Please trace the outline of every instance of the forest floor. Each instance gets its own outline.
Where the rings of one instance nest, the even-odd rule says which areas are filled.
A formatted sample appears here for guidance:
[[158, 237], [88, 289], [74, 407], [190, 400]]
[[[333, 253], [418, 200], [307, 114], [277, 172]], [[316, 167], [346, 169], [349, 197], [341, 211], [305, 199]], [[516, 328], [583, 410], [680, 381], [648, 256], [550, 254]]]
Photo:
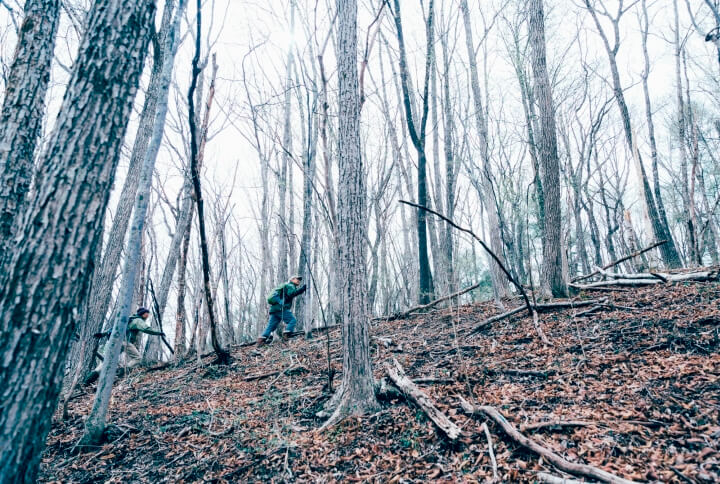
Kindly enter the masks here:
[[[262, 347], [233, 347], [230, 367], [212, 366], [213, 356], [157, 370], [137, 369], [117, 382], [109, 418], [108, 444], [79, 453], [74, 451], [93, 398], [94, 387], [71, 401], [70, 418], [61, 423], [57, 414], [42, 460], [40, 482], [356, 482], [477, 482], [494, 478], [482, 417], [465, 415], [458, 404], [458, 395], [477, 405], [492, 405], [527, 436], [573, 462], [589, 464], [631, 480], [693, 483], [720, 482], [720, 284], [692, 283], [580, 295], [580, 298], [609, 298], [603, 309], [584, 316], [582, 307], [540, 314], [540, 322], [553, 346], [543, 345], [526, 313], [493, 324], [474, 334], [472, 328], [499, 310], [490, 302], [434, 311], [404, 320], [372, 323], [372, 349], [376, 379], [386, 375], [385, 364], [394, 357], [464, 434], [452, 443], [409, 401], [391, 398], [376, 415], [346, 420], [328, 430], [318, 430], [323, 422], [315, 416], [327, 399], [326, 332], [309, 341], [300, 337]], [[507, 482], [534, 482], [540, 470], [562, 477], [562, 472], [514, 442], [493, 422], [488, 420], [499, 478]], [[329, 332], [337, 387], [342, 360], [338, 329]], [[533, 429], [532, 424], [557, 420], [582, 421], [582, 426], [549, 426]], [[391, 338], [389, 348], [375, 338]], [[508, 309], [518, 304], [518, 300], [507, 302]]]

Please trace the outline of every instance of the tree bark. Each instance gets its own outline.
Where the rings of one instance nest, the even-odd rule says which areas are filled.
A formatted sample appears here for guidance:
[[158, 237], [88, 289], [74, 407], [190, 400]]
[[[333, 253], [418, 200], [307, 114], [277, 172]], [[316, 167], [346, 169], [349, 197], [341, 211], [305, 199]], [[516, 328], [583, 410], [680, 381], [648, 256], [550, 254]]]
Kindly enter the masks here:
[[56, 406], [69, 339], [74, 330], [77, 309], [85, 305], [92, 266], [101, 238], [103, 221], [123, 140], [147, 50], [155, 7], [153, 1], [95, 1], [88, 14], [88, 28], [82, 40], [54, 131], [39, 162], [42, 177], [36, 195], [29, 206], [21, 234], [22, 243], [13, 252], [10, 262], [3, 262], [0, 278], [0, 360], [7, 362], [0, 366], [2, 412], [0, 416], [0, 480], [4, 482], [34, 482], [40, 457]]
[[[400, 78], [402, 90], [402, 101], [405, 109], [407, 126], [412, 143], [416, 150], [418, 159], [417, 168], [418, 177], [417, 184], [417, 200], [420, 205], [428, 205], [426, 141], [426, 130], [429, 107], [429, 85], [434, 38], [433, 20], [434, 16], [434, 1], [429, 0], [426, 30], [427, 50], [426, 48], [422, 112], [420, 121], [418, 126], [414, 115], [411, 97], [409, 74], [402, 25], [399, 0], [394, 0], [394, 17], [399, 47], [399, 60]], [[431, 300], [434, 292], [433, 279], [430, 264], [428, 250], [427, 218], [425, 213], [419, 212], [416, 216], [418, 243], [419, 281], [419, 303], [426, 303]]]
[[[199, 63], [202, 28], [201, 30], [202, 8], [201, 0], [197, 0], [196, 6], [197, 12], [196, 17], [197, 31], [195, 49], [195, 54], [192, 61], [192, 79], [188, 94], [191, 158], [190, 162], [191, 168], [191, 174], [194, 190], [195, 201], [197, 208], [203, 278], [205, 297], [210, 324], [211, 338], [212, 347], [216, 354], [218, 363], [223, 365], [229, 363], [230, 355], [221, 345], [216, 317], [210, 270], [209, 253], [205, 223], [204, 202], [202, 195], [201, 183], [199, 171], [199, 164], [203, 153], [198, 148], [198, 132], [194, 102], [194, 96], [198, 78], [201, 71]], [[213, 55], [213, 71], [208, 95], [210, 100], [214, 93], [214, 88], [217, 70], [217, 65]]]
[[[102, 330], [104, 326], [112, 298], [113, 288], [121, 261], [122, 253], [136, 195], [142, 165], [152, 133], [157, 105], [161, 98], [168, 96], [168, 92], [161, 93], [159, 80], [162, 70], [162, 53], [158, 51], [154, 55], [154, 60], [147, 92], [140, 118], [127, 173], [119, 199], [112, 224], [103, 253], [98, 256], [93, 274], [88, 305], [80, 312], [79, 341], [71, 346], [68, 361], [71, 366], [67, 374], [70, 381], [81, 381], [88, 372], [93, 368], [98, 341], [91, 336]], [[158, 41], [163, 46], [172, 21], [172, 9], [175, 2], [168, 1], [164, 10], [161, 29]], [[68, 389], [75, 385], [66, 383]]]
[[339, 115], [338, 147], [340, 175], [338, 205], [339, 263], [344, 270], [341, 293], [343, 324], [343, 377], [340, 387], [329, 403], [329, 407], [335, 410], [324, 426], [331, 425], [349, 415], [359, 415], [377, 410], [378, 406], [374, 391], [374, 382], [370, 354], [367, 296], [366, 242], [367, 222], [365, 175], [361, 153], [360, 130], [360, 104], [357, 62], [357, 0], [337, 0], [338, 11], [337, 60], [339, 89], [338, 93]]
[[544, 208], [543, 261], [541, 272], [540, 288], [546, 297], [567, 297], [567, 278], [563, 262], [562, 219], [560, 199], [560, 173], [557, 149], [557, 139], [553, 101], [547, 66], [543, 4], [542, 0], [530, 0], [528, 4], [529, 12], [529, 41], [531, 49], [535, 92], [540, 116], [539, 156], [542, 167], [544, 194]]
[[[143, 162], [133, 213], [133, 221], [130, 234], [125, 251], [126, 255], [119, 298], [119, 307], [114, 317], [113, 329], [105, 347], [103, 364], [92, 409], [86, 421], [82, 442], [86, 445], [98, 445], [102, 440], [104, 433], [107, 413], [120, 355], [126, 336], [127, 325], [132, 309], [133, 299], [142, 253], [141, 247], [155, 164], [162, 140], [168, 108], [168, 96], [163, 96], [158, 102], [154, 118], [152, 134]], [[161, 74], [159, 78], [159, 92], [167, 92], [171, 82], [173, 63], [179, 40], [179, 28], [186, 0], [180, 0], [164, 49]]]
[[0, 254], [9, 254], [14, 244], [14, 237], [18, 229], [28, 201], [26, 195], [29, 190], [33, 171], [34, 155], [44, 119], [45, 99], [49, 81], [59, 17], [60, 0], [26, 0], [24, 8], [24, 18], [20, 28], [17, 46], [5, 87], [5, 96], [0, 113]]

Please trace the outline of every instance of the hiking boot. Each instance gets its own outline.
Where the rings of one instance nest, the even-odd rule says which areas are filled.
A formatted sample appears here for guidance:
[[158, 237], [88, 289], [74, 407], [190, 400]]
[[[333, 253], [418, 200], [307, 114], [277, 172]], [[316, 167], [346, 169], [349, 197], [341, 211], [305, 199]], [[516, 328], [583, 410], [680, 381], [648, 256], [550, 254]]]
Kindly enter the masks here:
[[262, 346], [268, 343], [268, 339], [262, 336], [257, 339], [257, 344], [258, 346]]

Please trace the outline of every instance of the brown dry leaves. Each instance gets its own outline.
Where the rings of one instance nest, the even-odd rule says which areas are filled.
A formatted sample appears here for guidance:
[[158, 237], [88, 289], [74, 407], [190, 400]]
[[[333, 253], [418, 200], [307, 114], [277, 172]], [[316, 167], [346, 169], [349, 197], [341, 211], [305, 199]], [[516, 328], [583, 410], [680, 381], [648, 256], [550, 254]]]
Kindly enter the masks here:
[[[326, 381], [325, 334], [310, 342], [299, 339], [263, 348], [234, 348], [234, 364], [226, 369], [197, 364], [197, 359], [175, 368], [151, 372], [140, 370], [121, 380], [115, 388], [108, 444], [81, 454], [71, 453], [91, 404], [92, 392], [72, 401], [70, 421], [54, 424], [42, 462], [41, 481], [171, 482], [310, 481], [330, 482], [487, 481], [493, 474], [481, 423], [459, 412], [455, 395], [472, 396], [472, 402], [495, 405], [516, 426], [551, 420], [579, 420], [591, 423], [581, 427], [549, 427], [525, 432], [564, 457], [593, 465], [636, 481], [679, 481], [679, 474], [696, 483], [720, 481], [720, 288], [713, 283], [650, 288], [609, 294], [611, 307], [578, 319], [571, 310], [541, 315], [541, 323], [554, 347], [542, 346], [529, 319], [523, 316], [496, 324], [476, 336], [466, 337], [474, 325], [497, 311], [488, 303], [444, 310], [408, 320], [376, 324], [372, 332], [401, 344], [404, 351], [392, 353], [394, 347], [372, 346], [378, 378], [387, 357], [396, 356], [411, 378], [432, 377], [456, 382], [422, 386], [438, 405], [467, 434], [459, 445], [449, 446], [420, 411], [401, 402], [389, 402], [380, 413], [362, 419], [352, 418], [325, 432], [316, 431], [321, 423], [314, 416], [328, 397], [320, 392]], [[499, 429], [490, 424], [501, 479], [513, 482], [531, 482], [539, 470], [559, 472], [509, 441]], [[310, 372], [246, 382], [241, 379], [247, 375], [285, 369], [299, 363]], [[338, 333], [331, 333], [334, 367], [342, 369]], [[502, 372], [511, 369], [547, 371], [548, 377]]]

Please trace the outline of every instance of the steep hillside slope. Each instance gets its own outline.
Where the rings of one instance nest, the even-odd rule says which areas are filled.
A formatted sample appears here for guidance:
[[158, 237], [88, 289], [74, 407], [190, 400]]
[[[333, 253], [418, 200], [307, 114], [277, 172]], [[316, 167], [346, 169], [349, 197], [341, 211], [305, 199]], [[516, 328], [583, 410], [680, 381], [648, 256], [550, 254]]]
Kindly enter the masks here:
[[[720, 285], [701, 283], [599, 293], [607, 304], [583, 315], [584, 307], [540, 314], [540, 322], [553, 346], [542, 345], [527, 315], [490, 324], [474, 334], [472, 329], [498, 310], [488, 303], [445, 309], [404, 320], [373, 324], [373, 353], [377, 379], [385, 376], [385, 363], [394, 358], [463, 432], [457, 442], [449, 442], [420, 409], [400, 398], [386, 399], [382, 412], [319, 432], [322, 421], [314, 416], [327, 399], [326, 333], [319, 333], [314, 340], [297, 339], [260, 348], [253, 346], [232, 348], [233, 364], [228, 367], [211, 366], [211, 357], [157, 370], [136, 370], [118, 382], [114, 395], [108, 444], [82, 453], [73, 452], [92, 400], [92, 389], [72, 401], [69, 421], [54, 424], [43, 459], [41, 481], [112, 482], [374, 481], [378, 482], [485, 481], [494, 476], [482, 417], [465, 415], [458, 404], [458, 395], [476, 404], [493, 405], [524, 434], [571, 461], [589, 464], [634, 481], [717, 482], [720, 478]], [[488, 421], [499, 478], [512, 482], [535, 481], [539, 471], [561, 476], [562, 472], [511, 440], [495, 423]], [[339, 331], [330, 331], [332, 366], [341, 372]], [[534, 425], [551, 421], [579, 421], [574, 425]]]

